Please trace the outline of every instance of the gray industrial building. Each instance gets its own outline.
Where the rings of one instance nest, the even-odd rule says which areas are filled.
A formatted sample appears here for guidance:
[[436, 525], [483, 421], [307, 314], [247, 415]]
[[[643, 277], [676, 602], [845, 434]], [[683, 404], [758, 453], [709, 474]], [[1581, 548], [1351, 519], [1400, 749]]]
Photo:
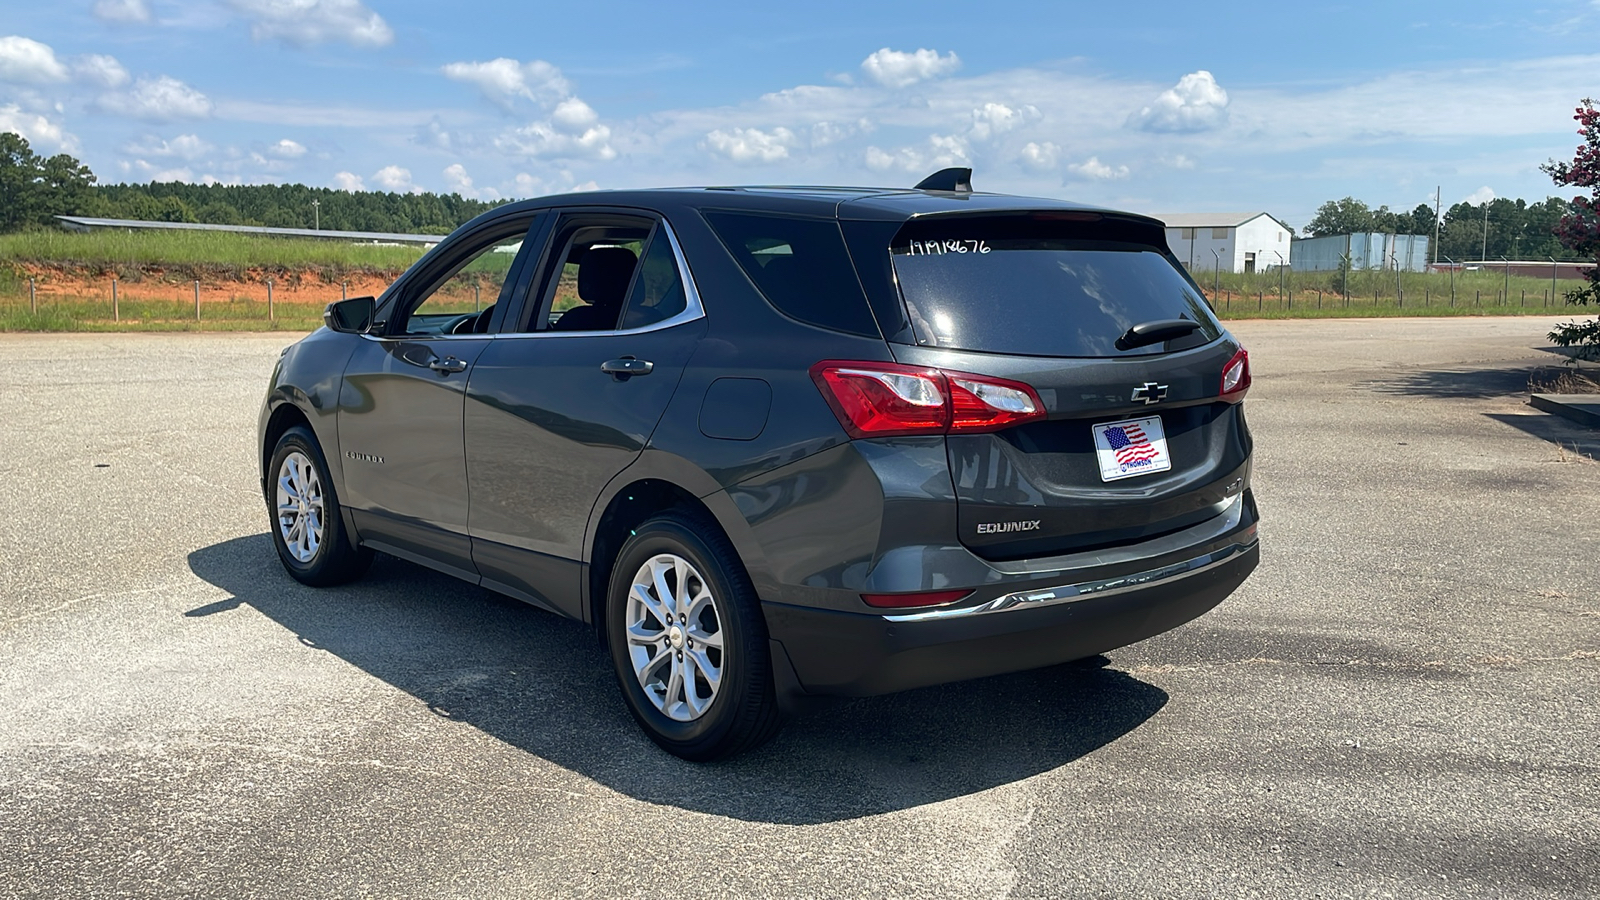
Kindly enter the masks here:
[[1397, 267], [1404, 271], [1424, 272], [1429, 265], [1430, 239], [1426, 235], [1361, 233], [1345, 235], [1335, 235], [1295, 240], [1292, 245], [1291, 269], [1295, 271], [1337, 271], [1347, 256], [1352, 269], [1393, 269]]

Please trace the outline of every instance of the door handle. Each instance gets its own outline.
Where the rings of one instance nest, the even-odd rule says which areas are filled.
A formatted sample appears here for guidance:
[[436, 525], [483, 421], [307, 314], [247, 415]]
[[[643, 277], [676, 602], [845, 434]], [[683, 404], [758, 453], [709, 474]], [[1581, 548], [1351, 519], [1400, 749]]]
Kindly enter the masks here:
[[450, 374], [464, 372], [467, 367], [467, 363], [454, 357], [446, 357], [442, 359], [435, 358], [428, 363], [429, 368], [442, 374]]
[[612, 375], [620, 380], [624, 380], [629, 377], [647, 375], [653, 371], [653, 362], [629, 357], [624, 357], [603, 362], [600, 366], [602, 372]]

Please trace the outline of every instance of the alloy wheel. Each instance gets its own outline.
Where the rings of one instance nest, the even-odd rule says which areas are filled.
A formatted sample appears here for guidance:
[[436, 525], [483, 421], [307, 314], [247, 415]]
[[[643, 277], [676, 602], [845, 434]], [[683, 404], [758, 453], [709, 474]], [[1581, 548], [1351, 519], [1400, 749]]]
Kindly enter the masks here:
[[708, 711], [723, 681], [724, 640], [720, 616], [709, 584], [692, 563], [680, 556], [664, 552], [648, 559], [636, 572], [629, 589], [625, 622], [629, 657], [639, 683], [655, 708], [677, 722], [693, 721]]

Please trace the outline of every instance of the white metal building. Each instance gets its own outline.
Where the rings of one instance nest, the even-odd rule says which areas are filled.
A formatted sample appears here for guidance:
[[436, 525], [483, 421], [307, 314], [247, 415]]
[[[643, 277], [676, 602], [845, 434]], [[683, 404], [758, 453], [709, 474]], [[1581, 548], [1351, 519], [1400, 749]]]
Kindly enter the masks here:
[[1254, 272], [1289, 264], [1291, 253], [1291, 235], [1287, 227], [1265, 212], [1152, 215], [1165, 224], [1168, 244], [1173, 253], [1193, 272], [1210, 271], [1219, 266], [1229, 272]]

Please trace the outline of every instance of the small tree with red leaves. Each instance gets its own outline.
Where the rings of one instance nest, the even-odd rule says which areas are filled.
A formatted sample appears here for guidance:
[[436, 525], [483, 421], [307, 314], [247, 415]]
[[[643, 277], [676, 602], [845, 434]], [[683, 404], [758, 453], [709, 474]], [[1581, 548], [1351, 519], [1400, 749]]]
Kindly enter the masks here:
[[[1573, 198], [1570, 213], [1562, 218], [1554, 228], [1554, 233], [1564, 247], [1600, 264], [1600, 110], [1591, 99], [1585, 99], [1576, 110], [1575, 120], [1580, 124], [1578, 132], [1584, 139], [1571, 163], [1553, 160], [1541, 167], [1557, 185], [1588, 189], [1590, 196]], [[1574, 348], [1576, 358], [1600, 359], [1600, 318], [1592, 321], [1563, 323], [1548, 335], [1559, 346]], [[1586, 273], [1587, 285], [1567, 293], [1567, 303], [1582, 305], [1600, 302], [1600, 265]]]

